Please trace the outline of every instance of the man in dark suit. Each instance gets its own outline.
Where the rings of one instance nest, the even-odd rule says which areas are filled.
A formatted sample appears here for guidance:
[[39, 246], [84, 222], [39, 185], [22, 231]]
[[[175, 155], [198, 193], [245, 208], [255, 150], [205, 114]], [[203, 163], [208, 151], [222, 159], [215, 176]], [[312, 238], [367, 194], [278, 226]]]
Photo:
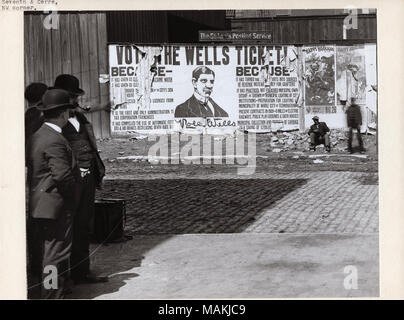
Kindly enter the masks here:
[[356, 98], [352, 97], [351, 100], [351, 104], [348, 108], [346, 114], [347, 112], [347, 124], [349, 128], [348, 135], [348, 151], [353, 154], [352, 144], [353, 132], [354, 128], [357, 132], [357, 137], [359, 145], [359, 148], [360, 152], [364, 152], [365, 150], [363, 145], [363, 141], [361, 136], [361, 132], [362, 118], [360, 106], [356, 104]]
[[47, 299], [63, 298], [67, 283], [70, 252], [72, 243], [71, 239], [72, 215], [74, 208], [74, 193], [76, 184], [74, 176], [75, 164], [73, 154], [68, 142], [62, 135], [62, 127], [67, 123], [69, 114], [68, 109], [72, 107], [68, 93], [62, 90], [53, 89], [46, 92], [42, 99], [42, 105], [37, 108], [44, 113], [44, 124], [32, 136], [29, 143], [27, 160], [29, 192], [29, 214], [35, 227], [37, 249], [33, 253], [35, 261], [39, 261], [40, 269], [37, 275], [38, 283], [42, 283], [40, 297]]
[[[37, 109], [38, 104], [41, 103], [42, 97], [47, 90], [47, 86], [42, 83], [37, 83], [35, 82], [28, 85], [25, 90], [24, 95], [26, 102], [27, 100], [28, 107], [25, 112], [25, 154], [26, 158], [28, 155], [27, 151], [28, 143], [31, 137], [42, 125], [44, 121], [43, 116], [41, 111]], [[40, 270], [39, 261], [35, 261], [37, 265], [34, 265], [35, 262], [32, 255], [35, 248], [37, 242], [34, 235], [35, 230], [31, 219], [28, 214], [26, 226], [27, 238], [27, 269], [30, 274], [36, 269], [36, 274]], [[28, 192], [26, 198], [29, 199]], [[25, 190], [28, 191], [28, 188]]]
[[195, 69], [192, 74], [192, 82], [194, 89], [194, 94], [186, 101], [176, 107], [174, 116], [177, 118], [198, 117], [228, 117], [228, 113], [218, 106], [216, 102], [210, 97], [212, 92], [215, 78], [215, 74], [212, 70], [205, 66], [202, 66]]
[[71, 260], [71, 278], [76, 283], [94, 283], [107, 281], [108, 277], [100, 277], [93, 274], [90, 270], [89, 248], [90, 244], [90, 222], [94, 213], [94, 209], [95, 193], [96, 187], [100, 187], [105, 173], [105, 167], [100, 157], [97, 146], [92, 126], [86, 118], [84, 114], [80, 112], [81, 108], [78, 104], [78, 97], [83, 95], [84, 91], [79, 86], [79, 81], [75, 76], [67, 74], [62, 74], [57, 77], [54, 84], [55, 88], [63, 89], [69, 92], [70, 97], [70, 101], [76, 108], [70, 112], [70, 116], [66, 125], [63, 129], [63, 135], [69, 142], [76, 157], [78, 166], [80, 172], [77, 178], [76, 194], [75, 196], [76, 206], [75, 214], [73, 218], [73, 240]]
[[41, 101], [43, 95], [47, 89], [47, 85], [40, 83], [32, 83], [26, 87], [24, 95], [26, 100], [28, 104], [28, 108], [25, 112], [25, 140], [26, 145], [32, 135], [34, 133], [42, 126], [44, 120], [43, 119], [42, 112], [37, 109], [37, 106]]
[[308, 133], [310, 136], [310, 150], [314, 151], [316, 150], [316, 146], [320, 144], [324, 144], [325, 147], [327, 152], [330, 152], [331, 148], [330, 147], [330, 143], [329, 132], [330, 130], [325, 122], [319, 122], [319, 117], [315, 115], [312, 119], [314, 123], [310, 128]]

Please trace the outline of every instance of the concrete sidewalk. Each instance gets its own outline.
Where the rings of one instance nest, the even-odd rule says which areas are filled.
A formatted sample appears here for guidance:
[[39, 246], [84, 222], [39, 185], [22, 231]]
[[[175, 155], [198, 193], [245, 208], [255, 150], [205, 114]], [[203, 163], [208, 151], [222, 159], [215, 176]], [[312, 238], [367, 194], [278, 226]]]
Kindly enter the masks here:
[[[76, 286], [68, 298], [101, 299], [170, 299], [217, 298], [332, 297], [375, 297], [379, 295], [379, 267], [378, 234], [296, 234], [243, 233], [239, 234], [195, 234], [173, 235], [148, 235], [138, 236], [125, 243], [102, 246], [92, 246], [92, 265], [95, 272], [107, 275], [111, 278], [108, 283]], [[345, 266], [355, 266], [358, 276], [358, 288], [351, 290], [344, 289], [344, 279], [349, 275], [344, 273]]]

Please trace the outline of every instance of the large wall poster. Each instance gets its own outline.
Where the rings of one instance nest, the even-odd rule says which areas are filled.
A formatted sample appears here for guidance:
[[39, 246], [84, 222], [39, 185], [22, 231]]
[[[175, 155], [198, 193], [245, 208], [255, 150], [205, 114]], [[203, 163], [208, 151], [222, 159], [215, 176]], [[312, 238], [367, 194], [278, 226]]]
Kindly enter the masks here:
[[109, 45], [110, 71], [110, 91], [113, 104], [121, 106], [112, 112], [111, 125], [113, 134], [125, 134], [133, 131], [142, 133], [163, 131], [194, 130], [202, 132], [233, 132], [238, 129], [261, 132], [265, 132], [277, 129], [299, 129], [299, 111], [295, 102], [299, 94], [296, 70], [291, 70], [290, 64], [285, 65], [285, 57], [293, 56], [288, 47], [274, 46], [177, 46], [149, 47]]
[[375, 123], [377, 106], [377, 93], [371, 88], [377, 86], [376, 59], [376, 44], [345, 46], [326, 45], [297, 47], [293, 46], [235, 45], [173, 45], [161, 46], [109, 45], [110, 77], [110, 94], [113, 105], [118, 106], [111, 114], [111, 127], [113, 135], [126, 135], [134, 132], [145, 133], [168, 133], [174, 131], [202, 133], [232, 133], [236, 130], [244, 130], [256, 132], [266, 132], [278, 130], [298, 130], [303, 123], [306, 128], [310, 127], [312, 115], [318, 115], [333, 128], [342, 128], [346, 126], [345, 108], [344, 103], [355, 95], [367, 114], [367, 123]]

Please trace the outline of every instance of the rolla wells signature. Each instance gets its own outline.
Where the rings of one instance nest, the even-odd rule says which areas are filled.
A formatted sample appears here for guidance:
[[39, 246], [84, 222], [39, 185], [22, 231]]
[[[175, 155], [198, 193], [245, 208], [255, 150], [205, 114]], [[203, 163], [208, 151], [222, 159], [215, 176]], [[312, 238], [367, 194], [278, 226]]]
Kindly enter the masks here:
[[217, 128], [226, 127], [236, 127], [236, 123], [235, 121], [227, 120], [223, 120], [220, 118], [206, 118], [203, 120], [195, 120], [188, 121], [187, 119], [183, 118], [182, 119], [176, 120], [175, 121], [180, 124], [181, 128], [182, 129], [186, 128], [187, 129], [191, 129], [199, 127]]

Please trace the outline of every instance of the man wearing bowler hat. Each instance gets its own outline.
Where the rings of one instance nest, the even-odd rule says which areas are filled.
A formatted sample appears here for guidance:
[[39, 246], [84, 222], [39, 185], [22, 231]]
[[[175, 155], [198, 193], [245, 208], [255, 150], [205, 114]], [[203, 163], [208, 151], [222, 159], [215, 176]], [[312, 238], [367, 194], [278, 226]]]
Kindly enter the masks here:
[[90, 221], [94, 213], [95, 188], [101, 185], [103, 177], [105, 174], [105, 167], [101, 159], [98, 151], [92, 126], [80, 110], [78, 103], [78, 97], [83, 95], [84, 91], [79, 87], [79, 81], [75, 76], [67, 74], [62, 74], [57, 77], [54, 84], [55, 88], [63, 89], [69, 92], [70, 97], [70, 101], [76, 108], [70, 112], [70, 116], [66, 125], [63, 129], [63, 134], [70, 144], [76, 157], [79, 169], [79, 174], [77, 178], [76, 195], [76, 208], [73, 220], [73, 240], [71, 260], [71, 278], [76, 283], [94, 283], [107, 281], [108, 277], [100, 277], [96, 276], [90, 272], [89, 245]]
[[314, 116], [312, 119], [314, 123], [312, 124], [308, 133], [310, 136], [310, 150], [314, 151], [316, 150], [316, 146], [320, 144], [324, 144], [325, 147], [327, 152], [330, 152], [330, 143], [329, 132], [330, 130], [325, 122], [320, 122], [318, 116]]
[[62, 129], [68, 121], [69, 115], [69, 108], [73, 107], [68, 93], [63, 90], [54, 89], [46, 92], [42, 99], [42, 105], [38, 105], [38, 110], [43, 111], [44, 123], [30, 138], [27, 157], [29, 196], [29, 214], [37, 232], [35, 240], [38, 249], [33, 252], [33, 259], [39, 262], [40, 268], [35, 275], [38, 281], [34, 287], [40, 288], [40, 298], [53, 299], [63, 298], [66, 290], [69, 270], [69, 261], [72, 244], [71, 234], [72, 230], [72, 216], [74, 208], [74, 196], [76, 184], [74, 172], [75, 168], [75, 162], [72, 150], [68, 142], [62, 134]]

